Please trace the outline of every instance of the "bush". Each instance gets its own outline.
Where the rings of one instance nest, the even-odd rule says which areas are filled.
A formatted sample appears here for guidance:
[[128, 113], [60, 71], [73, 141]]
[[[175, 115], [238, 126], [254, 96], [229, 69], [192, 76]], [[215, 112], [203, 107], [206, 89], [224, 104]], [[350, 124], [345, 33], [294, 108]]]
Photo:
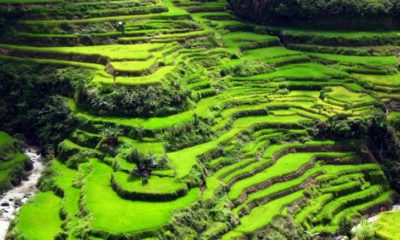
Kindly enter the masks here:
[[256, 61], [245, 61], [242, 63], [238, 64], [233, 67], [226, 69], [222, 71], [222, 75], [225, 76], [229, 74], [240, 77], [245, 77], [257, 75], [266, 73], [271, 72], [274, 70], [271, 66], [264, 62]]
[[90, 159], [92, 158], [96, 158], [101, 157], [99, 153], [98, 154], [95, 150], [91, 150], [87, 149], [89, 150], [82, 150], [68, 158], [68, 159], [66, 162], [66, 166], [71, 167], [69, 168], [77, 169], [80, 164], [86, 162]]
[[375, 234], [374, 228], [373, 224], [370, 223], [364, 220], [360, 222], [360, 224], [354, 235], [356, 236], [357, 240], [372, 240], [376, 239]]
[[196, 116], [194, 122], [183, 124], [179, 126], [175, 126], [165, 130], [163, 137], [164, 141], [167, 143], [166, 147], [168, 151], [174, 151], [188, 147], [205, 142], [209, 140], [213, 134], [211, 128], [207, 123], [205, 119], [202, 119]]

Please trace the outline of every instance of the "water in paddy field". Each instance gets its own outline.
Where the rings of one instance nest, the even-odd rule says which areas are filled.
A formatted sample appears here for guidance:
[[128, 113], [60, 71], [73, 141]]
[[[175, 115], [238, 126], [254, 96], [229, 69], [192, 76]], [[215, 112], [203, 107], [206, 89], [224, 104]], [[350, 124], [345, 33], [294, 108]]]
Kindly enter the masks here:
[[0, 240], [4, 240], [8, 229], [11, 222], [15, 217], [21, 205], [25, 203], [35, 194], [37, 190], [36, 186], [42, 174], [44, 167], [43, 163], [41, 161], [41, 155], [33, 148], [28, 148], [23, 151], [33, 162], [33, 169], [30, 174], [27, 180], [21, 182], [21, 185], [11, 189], [0, 196]]

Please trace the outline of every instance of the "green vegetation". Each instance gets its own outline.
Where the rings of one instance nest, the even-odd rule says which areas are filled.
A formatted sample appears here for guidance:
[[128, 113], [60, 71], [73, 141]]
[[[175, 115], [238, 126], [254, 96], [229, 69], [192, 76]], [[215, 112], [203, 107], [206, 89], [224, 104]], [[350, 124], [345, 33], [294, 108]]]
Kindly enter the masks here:
[[19, 141], [13, 138], [5, 132], [0, 131], [0, 192], [7, 190], [13, 186], [18, 184], [23, 179], [24, 171], [28, 171], [32, 168], [32, 164], [28, 157], [21, 152], [21, 147]]
[[22, 235], [25, 239], [40, 240], [38, 239], [48, 240], [53, 239], [60, 232], [61, 228], [62, 221], [59, 216], [59, 212], [61, 205], [62, 200], [59, 197], [55, 196], [53, 192], [42, 192], [37, 195], [33, 200], [32, 198], [32, 203], [25, 206], [20, 211], [18, 220], [15, 227], [15, 231]]
[[398, 232], [400, 220], [400, 213], [396, 212], [387, 212], [380, 214], [377, 223], [375, 223], [375, 232], [377, 236], [383, 239], [398, 239], [399, 237], [399, 232]]
[[[50, 0], [0, 0], [0, 28], [5, 25], [0, 42], [0, 108], [1, 129], [11, 133], [23, 134], [29, 143], [40, 145], [51, 160], [40, 184], [40, 193], [22, 208], [10, 230], [10, 235], [17, 239], [257, 239], [263, 237], [270, 239], [311, 239], [311, 235], [329, 238], [340, 232], [348, 234], [350, 224], [357, 223], [373, 209], [393, 204], [400, 181], [398, 141], [400, 129], [399, 77], [398, 60], [395, 56], [400, 42], [398, 32], [319, 30], [315, 28], [319, 23], [328, 25], [337, 20], [337, 28], [350, 28], [372, 22], [371, 27], [390, 22], [397, 12], [398, 4], [394, 1], [356, 1], [343, 3], [328, 1], [267, 1], [259, 10], [276, 10], [275, 19], [285, 18], [290, 27], [265, 26], [243, 21], [224, 9], [229, 4], [224, 0], [203, 1], [193, 0], [72, 1], [68, 3]], [[14, 147], [0, 167], [2, 177], [12, 164], [24, 162]], [[6, 151], [14, 142], [9, 136], [0, 132], [0, 151]], [[231, 7], [254, 7], [255, 1], [230, 1]], [[306, 22], [309, 29], [295, 28], [290, 19], [300, 19], [299, 24]], [[392, 234], [390, 228], [376, 227], [377, 236]], [[354, 24], [342, 25], [349, 16], [354, 20]], [[398, 21], [393, 21], [387, 28], [394, 28]], [[380, 15], [385, 15], [382, 21], [375, 21]], [[383, 217], [381, 227], [388, 221]]]
[[315, 1], [308, 0], [294, 1], [274, 1], [270, 0], [264, 1], [254, 0], [250, 1], [240, 0], [232, 0], [229, 5], [238, 15], [255, 21], [273, 23], [279, 25], [289, 25], [310, 27], [327, 27], [337, 29], [349, 29], [353, 28], [376, 29], [385, 26], [387, 30], [399, 26], [396, 18], [400, 11], [398, 1], [394, 0], [384, 1], [386, 0], [377, 0], [372, 2], [367, 0], [351, 0], [346, 2], [321, 0]]
[[[155, 203], [139, 201], [132, 201], [121, 199], [112, 189], [108, 183], [112, 173], [112, 169], [108, 166], [93, 160], [91, 164], [92, 169], [89, 175], [86, 179], [84, 193], [86, 197], [84, 205], [92, 216], [92, 220], [91, 224], [96, 231], [116, 233], [132, 233], [140, 231], [147, 231], [155, 229], [167, 223], [170, 218], [173, 211], [186, 206], [194, 201], [199, 196], [199, 189], [192, 189], [186, 196], [174, 201], [170, 202]], [[143, 219], [152, 219], [152, 221], [143, 221]], [[126, 219], [132, 219], [127, 222]], [[142, 217], [138, 218], [139, 214]]]

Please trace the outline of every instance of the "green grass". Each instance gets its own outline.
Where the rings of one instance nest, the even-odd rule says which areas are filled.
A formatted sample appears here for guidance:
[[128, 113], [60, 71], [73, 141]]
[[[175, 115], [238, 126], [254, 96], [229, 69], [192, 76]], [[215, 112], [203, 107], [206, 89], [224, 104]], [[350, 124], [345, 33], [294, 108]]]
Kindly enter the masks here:
[[346, 38], [353, 39], [369, 37], [382, 36], [398, 36], [400, 32], [394, 31], [345, 31], [323, 30], [303, 29], [289, 28], [281, 28], [285, 34], [294, 35], [310, 35], [327, 37], [334, 38]]
[[246, 59], [254, 60], [267, 59], [280, 58], [278, 57], [296, 56], [301, 54], [301, 53], [297, 51], [290, 50], [286, 48], [282, 47], [271, 47], [267, 48], [260, 48], [252, 50], [247, 50], [243, 52], [243, 58]]
[[223, 39], [229, 49], [249, 49], [254, 48], [258, 46], [269, 45], [277, 45], [279, 41], [277, 37], [268, 35], [264, 35], [251, 32], [233, 32], [223, 35]]
[[[50, 25], [55, 24], [62, 24], [67, 23], [72, 24], [95, 23], [101, 22], [124, 21], [133, 21], [131, 20], [137, 21], [145, 19], [171, 19], [184, 18], [188, 18], [191, 16], [188, 12], [181, 8], [176, 7], [170, 0], [163, 0], [164, 5], [168, 8], [168, 12], [164, 12], [157, 14], [126, 15], [118, 16], [118, 15], [103, 17], [86, 18], [77, 19], [73, 19], [47, 20], [49, 19], [43, 20], [26, 20], [22, 23], [32, 25], [38, 24]], [[21, 1], [26, 1], [24, 0], [18, 0]]]
[[59, 213], [61, 208], [62, 200], [51, 192], [41, 192], [36, 195], [31, 201], [30, 203], [22, 207], [19, 214], [15, 229], [17, 233], [25, 239], [36, 240], [53, 240], [56, 234], [62, 231], [61, 226], [62, 222], [59, 216]]
[[12, 137], [8, 134], [4, 132], [0, 131], [0, 148], [3, 149], [4, 147], [8, 147], [12, 144], [13, 144], [14, 141]]
[[356, 56], [344, 55], [332, 54], [312, 53], [308, 53], [310, 56], [328, 60], [331, 61], [337, 62], [343, 64], [358, 64], [372, 66], [376, 66], [397, 65], [398, 63], [398, 59], [394, 56]]
[[111, 60], [146, 60], [152, 56], [151, 52], [161, 48], [165, 46], [164, 44], [150, 43], [152, 44], [145, 43], [147, 44], [124, 45], [120, 44], [107, 45], [89, 46], [56, 47], [38, 47], [30, 46], [12, 45], [0, 44], [0, 47], [6, 49], [22, 51], [31, 52], [53, 54], [69, 54], [102, 56], [107, 58]]
[[131, 61], [115, 62], [111, 62], [111, 63], [115, 70], [119, 71], [123, 71], [134, 72], [140, 73], [150, 69], [152, 67], [156, 64], [157, 60], [158, 59], [153, 58], [146, 61]]
[[67, 66], [78, 67], [96, 70], [103, 70], [104, 66], [99, 64], [70, 61], [63, 60], [49, 59], [39, 58], [35, 58], [17, 57], [0, 55], [0, 59], [16, 61], [16, 62], [31, 63], [35, 63], [47, 65], [62, 66], [60, 67]]
[[395, 87], [393, 88], [398, 87], [400, 86], [400, 74], [390, 75], [368, 75], [354, 74], [355, 78], [361, 82], [367, 83], [372, 85], [375, 86], [380, 86]]
[[148, 179], [148, 183], [142, 186], [142, 178], [134, 177], [127, 173], [123, 172], [117, 172], [113, 174], [116, 183], [124, 190], [131, 192], [150, 194], [164, 194], [173, 193], [183, 189], [186, 189], [186, 185], [182, 183], [177, 182], [176, 179], [167, 177], [162, 177], [153, 176]]
[[321, 64], [313, 63], [303, 63], [301, 64], [294, 64], [289, 66], [285, 66], [280, 68], [273, 72], [249, 77], [240, 78], [240, 80], [263, 80], [268, 81], [266, 80], [285, 79], [297, 79], [302, 80], [300, 79], [315, 80], [322, 79], [327, 82], [329, 79], [334, 77], [337, 78], [341, 78], [348, 77], [348, 74], [344, 72], [325, 66]]
[[135, 148], [139, 151], [146, 154], [153, 154], [157, 156], [161, 156], [165, 153], [164, 148], [163, 142], [152, 142], [154, 141], [148, 142], [142, 142], [129, 138], [121, 136], [121, 137], [118, 138], [123, 142], [133, 146]]
[[[277, 193], [281, 192], [281, 191], [290, 189], [300, 185], [305, 181], [311, 177], [317, 174], [334, 174], [341, 175], [339, 173], [352, 171], [356, 172], [360, 170], [360, 167], [356, 165], [338, 165], [340, 166], [332, 165], [326, 165], [320, 162], [318, 163], [312, 168], [299, 177], [292, 180], [275, 184], [268, 188], [266, 188], [251, 194], [249, 194], [247, 200], [242, 204], [235, 208], [234, 212], [237, 213], [250, 203], [264, 198]], [[377, 165], [363, 165], [362, 168], [367, 170], [367, 167], [377, 167]]]
[[218, 138], [212, 141], [184, 149], [182, 150], [167, 154], [168, 158], [175, 164], [176, 173], [178, 178], [181, 178], [187, 176], [192, 168], [197, 162], [196, 158], [201, 155], [211, 150], [216, 148], [219, 144], [228, 140], [232, 138], [244, 130], [261, 124], [280, 125], [294, 125], [298, 123], [308, 119], [298, 116], [293, 116], [289, 118], [270, 116], [256, 116], [252, 117], [240, 118], [233, 123], [232, 129], [224, 134]]
[[222, 237], [223, 240], [241, 237], [245, 234], [252, 233], [257, 230], [259, 230], [267, 225], [272, 221], [274, 217], [281, 215], [284, 207], [304, 197], [302, 190], [297, 192], [293, 193], [277, 200], [272, 201], [264, 205], [254, 208], [250, 213], [250, 214], [242, 218], [239, 226], [232, 231], [228, 233]]
[[103, 71], [97, 71], [92, 81], [93, 83], [108, 84], [119, 84], [128, 86], [130, 85], [134, 86], [135, 85], [161, 85], [167, 74], [169, 74], [176, 67], [174, 66], [165, 66], [160, 68], [152, 74], [145, 76], [130, 77], [126, 76], [118, 76], [115, 78], [110, 74]]
[[54, 179], [55, 184], [64, 191], [64, 194], [62, 202], [62, 207], [67, 213], [68, 217], [71, 221], [71, 224], [75, 224], [78, 220], [76, 214], [80, 212], [79, 204], [80, 192], [80, 188], [74, 187], [74, 183], [76, 179], [78, 172], [75, 170], [68, 168], [55, 158], [51, 163], [51, 170], [55, 171], [56, 175]]
[[[253, 170], [261, 167], [266, 164], [270, 162], [272, 157], [279, 152], [286, 149], [295, 148], [299, 148], [309, 146], [315, 146], [334, 145], [335, 143], [336, 142], [328, 141], [324, 141], [320, 142], [317, 141], [313, 142], [307, 142], [303, 144], [301, 143], [296, 143], [282, 144], [272, 145], [267, 148], [266, 149], [263, 154], [264, 159], [260, 161], [256, 161], [256, 162], [243, 168], [239, 167], [240, 163], [234, 164], [228, 168], [237, 168], [236, 171], [232, 172], [224, 177], [223, 179], [225, 182], [229, 182], [236, 177], [241, 176], [239, 175], [245, 174]], [[221, 169], [222, 172], [225, 169]]]
[[366, 210], [370, 209], [372, 207], [377, 206], [381, 204], [385, 204], [388, 202], [390, 202], [393, 197], [394, 193], [394, 191], [390, 190], [379, 195], [372, 199], [370, 199], [366, 202], [346, 208], [337, 214], [335, 216], [332, 220], [331, 218], [331, 223], [328, 225], [322, 226], [324, 225], [315, 226], [313, 229], [318, 232], [333, 233], [339, 230], [339, 222], [342, 217], [350, 217], [348, 218], [360, 217], [364, 214]]
[[[189, 191], [187, 195], [174, 201], [158, 203], [153, 202], [131, 201], [120, 198], [111, 188], [109, 181], [113, 170], [108, 166], [93, 159], [90, 163], [92, 170], [85, 180], [84, 192], [85, 196], [85, 206], [93, 218], [91, 222], [92, 227], [97, 230], [114, 233], [131, 233], [143, 231], [153, 230], [160, 227], [168, 222], [172, 215], [172, 213], [178, 209], [186, 207], [193, 202], [199, 197], [199, 189], [195, 188]], [[150, 221], [143, 221], [147, 219]]]
[[354, 106], [358, 106], [367, 104], [371, 104], [375, 102], [376, 100], [372, 97], [367, 94], [362, 93], [358, 93], [352, 92], [343, 87], [331, 87], [332, 91], [326, 94], [329, 103], [331, 103], [335, 105], [344, 106], [347, 104]]
[[[238, 198], [246, 189], [252, 186], [266, 181], [270, 179], [283, 176], [287, 174], [294, 173], [303, 166], [308, 163], [314, 158], [323, 155], [331, 155], [327, 153], [291, 153], [284, 156], [278, 160], [275, 164], [261, 172], [245, 179], [237, 182], [231, 187], [229, 194], [230, 199], [234, 200]], [[337, 155], [334, 152], [333, 155]]]
[[366, 201], [372, 196], [379, 196], [383, 191], [382, 186], [377, 185], [373, 185], [365, 190], [358, 192], [353, 193], [339, 198], [337, 198], [330, 202], [326, 205], [324, 207], [318, 214], [316, 218], [316, 220], [321, 222], [326, 221], [330, 221], [341, 207], [350, 204], [350, 205], [355, 201], [363, 200]]
[[380, 213], [378, 220], [375, 224], [375, 231], [378, 237], [382, 238], [383, 239], [391, 240], [400, 239], [400, 231], [399, 233], [400, 225], [400, 212], [395, 212], [394, 211], [390, 212]]

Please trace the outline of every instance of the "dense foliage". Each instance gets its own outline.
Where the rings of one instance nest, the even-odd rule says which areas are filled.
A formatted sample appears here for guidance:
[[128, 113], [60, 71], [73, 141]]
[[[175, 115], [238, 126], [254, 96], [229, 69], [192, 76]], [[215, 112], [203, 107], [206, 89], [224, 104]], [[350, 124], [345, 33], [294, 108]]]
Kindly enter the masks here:
[[30, 141], [42, 144], [51, 144], [55, 145], [69, 135], [75, 123], [70, 110], [66, 105], [64, 100], [53, 95], [61, 89], [65, 92], [68, 92], [69, 84], [59, 79], [57, 71], [52, 67], [45, 67], [34, 64], [20, 64], [13, 62], [2, 62], [0, 65], [0, 120], [2, 123], [2, 129], [11, 132], [23, 133]]
[[143, 88], [130, 88], [123, 86], [106, 86], [80, 85], [77, 89], [75, 96], [76, 101], [85, 109], [91, 112], [102, 115], [106, 114], [110, 115], [131, 116], [160, 116], [175, 113], [186, 108], [188, 103], [190, 92], [181, 88], [180, 84], [173, 84], [167, 88], [153, 87], [152, 86]]
[[[250, 1], [244, 0], [230, 0], [230, 7], [241, 16], [250, 19], [279, 24], [295, 24], [295, 21], [306, 20], [309, 27], [318, 26], [341, 28], [354, 27], [373, 28], [380, 24], [381, 27], [388, 28], [398, 25], [396, 18], [399, 14], [400, 10], [400, 1], [396, 0], [379, 0], [375, 1], [359, 0], [353, 0], [349, 1], [341, 0], [283, 0], [254, 0]], [[303, 26], [307, 26], [304, 21], [300, 21]], [[342, 21], [343, 19], [348, 21]]]

